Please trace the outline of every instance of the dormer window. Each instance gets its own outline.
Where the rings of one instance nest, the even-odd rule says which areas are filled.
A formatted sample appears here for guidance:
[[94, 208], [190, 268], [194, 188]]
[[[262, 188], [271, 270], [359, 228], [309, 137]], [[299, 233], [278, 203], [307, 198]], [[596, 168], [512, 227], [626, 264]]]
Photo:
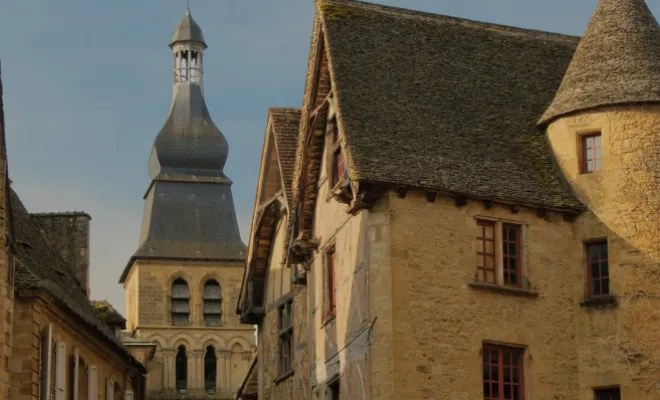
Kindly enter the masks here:
[[601, 132], [587, 134], [581, 137], [581, 145], [582, 149], [581, 160], [581, 171], [583, 174], [597, 172], [602, 169], [602, 143]]

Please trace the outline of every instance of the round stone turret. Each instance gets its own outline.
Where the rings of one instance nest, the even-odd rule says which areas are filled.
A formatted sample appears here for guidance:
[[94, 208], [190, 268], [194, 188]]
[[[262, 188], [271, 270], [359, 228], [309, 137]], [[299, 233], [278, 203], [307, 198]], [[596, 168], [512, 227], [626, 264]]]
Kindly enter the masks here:
[[[647, 389], [660, 380], [660, 342], [652, 339], [660, 335], [660, 240], [660, 81], [660, 28], [643, 0], [601, 0], [575, 54], [553, 103], [540, 121], [558, 165], [570, 186], [590, 210], [575, 220], [574, 228], [576, 262], [574, 276], [566, 278], [574, 283], [574, 298], [582, 303], [576, 314], [578, 356], [581, 367], [578, 377], [583, 399], [592, 394], [592, 386], [621, 385], [623, 397], [644, 400], [657, 399], [657, 391]], [[590, 262], [587, 250], [592, 242], [606, 243], [605, 263]], [[605, 295], [593, 289], [602, 275], [607, 277]], [[590, 366], [607, 365], [607, 374]]]

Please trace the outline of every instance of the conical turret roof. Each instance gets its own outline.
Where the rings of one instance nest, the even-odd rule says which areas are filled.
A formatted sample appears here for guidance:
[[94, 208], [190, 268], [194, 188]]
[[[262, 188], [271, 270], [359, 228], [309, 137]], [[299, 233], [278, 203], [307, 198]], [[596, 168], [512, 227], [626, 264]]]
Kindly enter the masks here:
[[196, 41], [202, 43], [206, 48], [206, 45], [201, 27], [196, 23], [192, 17], [189, 9], [187, 9], [184, 17], [180, 23], [176, 26], [171, 39], [170, 46], [177, 42], [186, 41]]
[[577, 48], [561, 84], [552, 103], [538, 123], [544, 125], [556, 118], [569, 113], [605, 105], [627, 103], [660, 102], [660, 28], [644, 0], [601, 0], [595, 11]]

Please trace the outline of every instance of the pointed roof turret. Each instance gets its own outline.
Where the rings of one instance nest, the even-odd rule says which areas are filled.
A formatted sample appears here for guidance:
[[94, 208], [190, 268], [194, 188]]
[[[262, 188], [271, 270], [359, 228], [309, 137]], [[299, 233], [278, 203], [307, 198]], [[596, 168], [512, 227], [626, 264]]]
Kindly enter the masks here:
[[605, 105], [629, 103], [660, 102], [660, 28], [644, 0], [601, 0], [594, 13], [579, 44], [553, 101], [538, 123], [543, 126], [556, 118], [569, 113]]
[[194, 41], [199, 42], [203, 44], [205, 48], [207, 47], [204, 38], [203, 33], [200, 26], [196, 23], [192, 17], [189, 9], [187, 9], [184, 17], [180, 23], [175, 27], [170, 44], [170, 46], [178, 42], [187, 41]]

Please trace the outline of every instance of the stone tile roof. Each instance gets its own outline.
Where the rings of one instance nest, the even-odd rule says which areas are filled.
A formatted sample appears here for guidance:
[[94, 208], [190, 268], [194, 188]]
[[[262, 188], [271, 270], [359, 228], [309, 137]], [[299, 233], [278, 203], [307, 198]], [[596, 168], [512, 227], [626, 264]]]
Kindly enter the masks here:
[[322, 0], [317, 4], [324, 27], [331, 76], [337, 98], [340, 126], [344, 132], [347, 157], [352, 180], [416, 187], [470, 196], [570, 210], [582, 210], [583, 206], [568, 187], [555, 167], [545, 138], [536, 128], [536, 123], [553, 98], [579, 41], [577, 37], [516, 28], [347, 0]]
[[297, 140], [301, 114], [300, 108], [291, 108], [271, 107], [269, 109], [277, 150], [282, 171], [281, 171], [287, 199], [291, 206], [293, 197], [292, 188], [292, 183], [294, 174]]
[[[281, 168], [282, 179], [284, 183], [284, 188], [285, 196], [287, 200], [290, 214], [287, 219], [288, 220], [284, 241], [284, 246], [288, 246], [295, 219], [292, 216], [296, 202], [294, 194], [293, 183], [296, 161], [297, 144], [301, 114], [300, 108], [285, 108], [271, 107], [269, 110], [271, 117], [278, 155]], [[283, 255], [283, 262], [285, 262], [288, 253], [285, 248]]]
[[115, 335], [104, 322], [97, 317], [93, 308], [83, 289], [74, 277], [71, 267], [67, 265], [59, 253], [50, 247], [44, 234], [32, 220], [16, 192], [12, 188], [10, 200], [12, 225], [14, 233], [14, 245], [16, 253], [15, 262], [15, 287], [19, 295], [22, 293], [43, 290], [49, 293], [83, 323], [107, 341], [113, 349], [144, 372], [144, 367], [123, 348]]
[[648, 102], [660, 102], [660, 28], [656, 20], [643, 0], [601, 0], [596, 9], [564, 77], [554, 100], [540, 120], [540, 124], [547, 124], [553, 119], [571, 112], [612, 104]]

